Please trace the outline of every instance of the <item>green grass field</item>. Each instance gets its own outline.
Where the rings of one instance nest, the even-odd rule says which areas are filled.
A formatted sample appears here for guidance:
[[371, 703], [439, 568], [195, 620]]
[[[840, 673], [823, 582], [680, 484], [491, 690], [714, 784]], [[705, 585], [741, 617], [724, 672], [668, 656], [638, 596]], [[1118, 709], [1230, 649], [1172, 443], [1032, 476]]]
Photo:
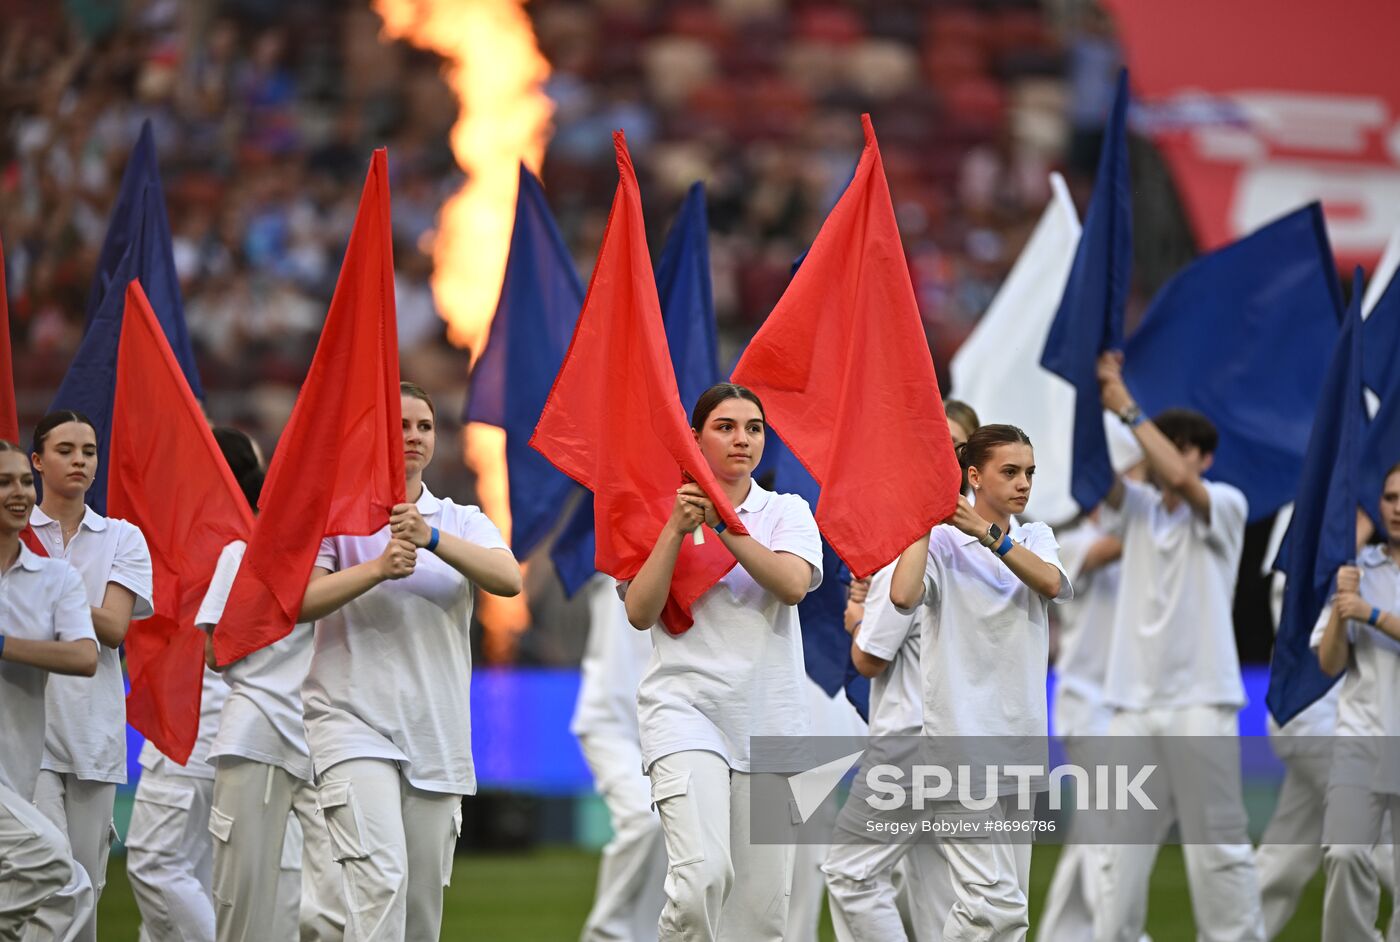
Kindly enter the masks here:
[[[588, 851], [560, 847], [516, 855], [476, 855], [459, 857], [447, 896], [442, 938], [447, 940], [470, 939], [476, 942], [543, 942], [575, 940], [591, 901], [598, 856]], [[1153, 880], [1148, 929], [1157, 942], [1173, 942], [1195, 938], [1181, 847], [1163, 847]], [[107, 888], [101, 903], [99, 919], [99, 942], [136, 942], [138, 934], [139, 917], [125, 874], [124, 859], [114, 855]], [[1318, 875], [1299, 900], [1298, 912], [1279, 942], [1316, 942], [1321, 911], [1322, 877]], [[1032, 872], [1032, 928], [1049, 884], [1058, 848], [1048, 846], [1035, 849]], [[832, 940], [830, 928], [824, 920], [821, 939]]]

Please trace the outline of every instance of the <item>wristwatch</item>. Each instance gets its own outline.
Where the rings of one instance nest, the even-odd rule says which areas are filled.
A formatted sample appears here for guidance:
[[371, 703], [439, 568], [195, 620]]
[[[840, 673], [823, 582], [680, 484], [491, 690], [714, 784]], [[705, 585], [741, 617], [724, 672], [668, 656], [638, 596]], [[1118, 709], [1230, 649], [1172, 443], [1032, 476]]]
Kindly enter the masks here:
[[983, 546], [990, 548], [996, 546], [1000, 541], [1002, 537], [1002, 529], [993, 522], [989, 527], [984, 537], [978, 539]]
[[1144, 415], [1140, 407], [1135, 403], [1131, 403], [1117, 414], [1121, 422], [1126, 426], [1133, 429], [1144, 421]]

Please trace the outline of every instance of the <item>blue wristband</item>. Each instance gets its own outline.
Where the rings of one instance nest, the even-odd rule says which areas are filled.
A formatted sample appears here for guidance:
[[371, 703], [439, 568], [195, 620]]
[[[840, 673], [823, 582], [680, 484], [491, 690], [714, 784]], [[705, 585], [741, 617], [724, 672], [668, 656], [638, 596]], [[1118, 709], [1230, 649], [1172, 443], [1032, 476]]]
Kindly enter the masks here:
[[5, 641], [5, 636], [0, 634], [0, 659], [3, 659], [3, 652]]
[[1002, 540], [993, 550], [998, 557], [1005, 557], [1010, 551], [1015, 544], [1008, 534], [1003, 536]]
[[425, 548], [429, 551], [435, 551], [439, 543], [440, 537], [440, 532], [438, 528], [432, 526], [431, 531], [431, 538]]
[[722, 534], [727, 528], [725, 523], [721, 518], [716, 524], [713, 529], [716, 534]]
[[[1367, 621], [1369, 625], [1374, 627], [1378, 625], [1379, 620], [1381, 616], [1381, 610], [1377, 607], [1373, 607]], [[0, 650], [4, 649], [0, 646]]]

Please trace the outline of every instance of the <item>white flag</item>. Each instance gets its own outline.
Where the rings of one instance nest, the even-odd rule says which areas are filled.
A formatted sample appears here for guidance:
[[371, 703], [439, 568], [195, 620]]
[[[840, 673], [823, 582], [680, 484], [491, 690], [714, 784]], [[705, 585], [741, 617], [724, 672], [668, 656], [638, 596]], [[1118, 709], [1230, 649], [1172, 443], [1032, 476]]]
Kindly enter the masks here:
[[984, 423], [1010, 423], [1024, 429], [1033, 443], [1037, 471], [1025, 517], [1060, 524], [1076, 516], [1079, 509], [1070, 494], [1070, 480], [1075, 393], [1071, 384], [1040, 366], [1040, 359], [1070, 271], [1082, 227], [1063, 177], [1051, 174], [1052, 197], [1023, 250], [988, 309], [951, 361], [952, 397], [969, 403]]
[[1369, 316], [1400, 266], [1400, 228], [1397, 228], [1391, 235], [1364, 294], [1361, 312], [1364, 319]]

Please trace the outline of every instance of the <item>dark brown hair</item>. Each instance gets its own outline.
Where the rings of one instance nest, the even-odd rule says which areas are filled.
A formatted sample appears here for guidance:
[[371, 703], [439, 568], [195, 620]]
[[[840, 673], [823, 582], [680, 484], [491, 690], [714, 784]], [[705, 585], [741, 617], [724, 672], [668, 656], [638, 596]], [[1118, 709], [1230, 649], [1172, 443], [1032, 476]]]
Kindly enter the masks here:
[[999, 446], [1009, 444], [1020, 444], [1031, 445], [1031, 441], [1024, 431], [1018, 427], [1007, 424], [990, 424], [981, 426], [969, 436], [968, 440], [956, 449], [957, 456], [965, 476], [967, 469], [974, 467], [981, 468], [991, 457], [993, 451]]
[[731, 383], [719, 383], [709, 388], [698, 398], [692, 411], [691, 420], [691, 429], [701, 430], [716, 406], [728, 399], [737, 398], [747, 400], [755, 404], [766, 424], [766, 414], [760, 399], [753, 391], [742, 385]]
[[56, 426], [70, 422], [75, 422], [87, 425], [93, 429], [95, 436], [97, 430], [92, 420], [82, 413], [72, 410], [65, 409], [52, 412], [43, 417], [34, 430], [31, 452], [35, 454], [41, 454], [46, 439]]
[[415, 398], [424, 401], [428, 406], [435, 422], [436, 416], [435, 407], [433, 401], [425, 389], [416, 383], [401, 380], [400, 387], [401, 396]]
[[1153, 422], [1162, 433], [1180, 450], [1190, 447], [1196, 447], [1203, 456], [1212, 455], [1218, 446], [1219, 436], [1215, 425], [1203, 414], [1193, 410], [1181, 408], [1166, 409], [1153, 418]]
[[213, 428], [213, 435], [241, 490], [251, 508], [256, 511], [265, 474], [259, 463], [251, 438], [245, 433], [235, 428], [223, 426]]

